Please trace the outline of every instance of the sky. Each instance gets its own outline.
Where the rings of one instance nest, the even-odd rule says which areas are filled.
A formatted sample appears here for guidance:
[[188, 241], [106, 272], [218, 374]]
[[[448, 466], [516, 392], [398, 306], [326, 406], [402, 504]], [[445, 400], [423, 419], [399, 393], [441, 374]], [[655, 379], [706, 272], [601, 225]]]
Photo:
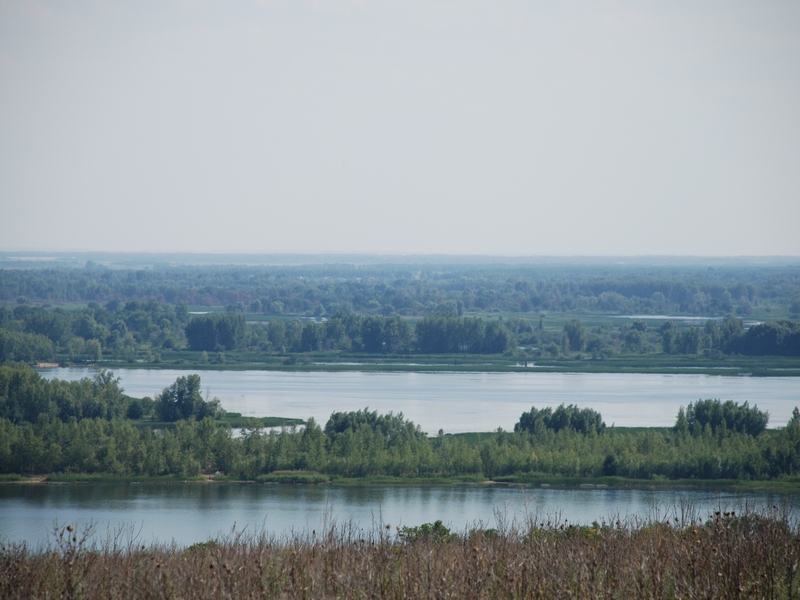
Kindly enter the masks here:
[[794, 1], [500, 1], [251, 1], [166, 0], [129, 2], [0, 0], [0, 249], [180, 252], [272, 252], [531, 255], [695, 255], [699, 256], [800, 255], [800, 3]]

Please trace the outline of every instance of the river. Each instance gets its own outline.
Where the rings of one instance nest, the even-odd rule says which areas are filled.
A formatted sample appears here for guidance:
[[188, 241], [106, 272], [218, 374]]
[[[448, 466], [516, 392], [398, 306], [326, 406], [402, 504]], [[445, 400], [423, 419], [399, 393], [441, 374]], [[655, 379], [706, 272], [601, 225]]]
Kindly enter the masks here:
[[[236, 371], [200, 371], [121, 369], [115, 371], [126, 393], [135, 397], [154, 396], [180, 376], [195, 372], [200, 374], [205, 392], [220, 399], [224, 409], [248, 416], [313, 417], [323, 426], [333, 411], [347, 411], [368, 408], [382, 412], [401, 412], [432, 435], [441, 428], [447, 433], [512, 429], [522, 413], [534, 405], [540, 408], [565, 403], [596, 409], [609, 426], [673, 426], [679, 408], [699, 399], [714, 398], [754, 404], [770, 413], [770, 427], [783, 426], [790, 419], [793, 407], [800, 404], [800, 379], [788, 377], [729, 377], [692, 374], [525, 373], [323, 372]], [[94, 375], [94, 370], [83, 368], [40, 369], [43, 376], [71, 380]]]
[[[585, 524], [621, 516], [652, 517], [654, 507], [694, 506], [704, 516], [717, 507], [735, 508], [746, 501], [761, 506], [782, 503], [782, 497], [768, 493], [741, 494], [696, 490], [546, 488], [474, 485], [440, 486], [308, 486], [303, 485], [211, 484], [160, 484], [0, 485], [0, 539], [40, 545], [52, 538], [53, 525], [96, 523], [99, 538], [111, 531], [138, 532], [139, 541], [190, 544], [236, 529], [284, 534], [321, 528], [326, 517], [368, 528], [374, 524], [415, 525], [440, 519], [457, 531], [479, 523], [494, 527], [496, 515], [519, 519], [538, 512]], [[702, 398], [747, 401], [771, 412], [771, 426], [783, 426], [800, 400], [797, 378], [726, 377], [688, 374], [492, 373], [200, 371], [204, 391], [221, 399], [224, 409], [255, 416], [313, 417], [324, 425], [331, 412], [368, 408], [382, 412], [401, 412], [431, 434], [441, 428], [450, 433], [512, 429], [523, 410], [572, 403], [600, 411], [608, 426], [672, 426], [679, 407]], [[153, 396], [189, 371], [134, 369], [116, 370], [126, 393], [136, 397]], [[45, 377], [71, 380], [93, 375], [95, 371], [83, 368], [40, 370]], [[788, 502], [798, 504], [800, 496], [792, 495]]]
[[741, 511], [745, 504], [756, 507], [789, 504], [797, 507], [800, 497], [758, 492], [745, 494], [700, 490], [547, 488], [498, 485], [403, 486], [278, 485], [214, 483], [148, 483], [142, 484], [0, 485], [0, 542], [25, 542], [33, 548], [52, 542], [54, 526], [72, 524], [80, 529], [94, 522], [96, 542], [104, 540], [108, 533], [123, 532], [123, 540], [134, 532], [139, 544], [175, 542], [184, 546], [236, 531], [284, 535], [322, 530], [327, 521], [369, 529], [382, 524], [414, 526], [439, 519], [459, 533], [478, 524], [495, 528], [498, 515], [508, 523], [538, 514], [538, 521], [547, 516], [579, 524], [629, 518], [661, 517], [691, 506], [702, 519], [718, 508]]

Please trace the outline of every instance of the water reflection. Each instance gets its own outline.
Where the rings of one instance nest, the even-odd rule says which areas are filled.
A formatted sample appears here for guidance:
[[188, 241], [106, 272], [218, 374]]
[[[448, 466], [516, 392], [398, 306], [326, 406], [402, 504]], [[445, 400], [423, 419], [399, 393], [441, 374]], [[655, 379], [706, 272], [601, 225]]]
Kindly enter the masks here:
[[[785, 498], [775, 493], [741, 493], [697, 490], [611, 489], [579, 489], [476, 485], [436, 486], [347, 486], [216, 484], [162, 484], [0, 485], [0, 539], [27, 542], [34, 546], [46, 542], [53, 529], [53, 522], [80, 524], [95, 522], [100, 533], [133, 525], [139, 530], [141, 542], [175, 542], [182, 545], [203, 541], [232, 529], [282, 534], [322, 528], [326, 522], [351, 522], [359, 527], [370, 528], [377, 524], [415, 525], [440, 519], [457, 531], [478, 524], [495, 527], [498, 514], [508, 521], [523, 520], [532, 515], [557, 515], [574, 523], [588, 523], [619, 518], [652, 516], [657, 509], [660, 513], [691, 504], [703, 517], [718, 507], [740, 509], [745, 502], [760, 506], [781, 505]], [[799, 496], [787, 496], [790, 505], [797, 505]]]

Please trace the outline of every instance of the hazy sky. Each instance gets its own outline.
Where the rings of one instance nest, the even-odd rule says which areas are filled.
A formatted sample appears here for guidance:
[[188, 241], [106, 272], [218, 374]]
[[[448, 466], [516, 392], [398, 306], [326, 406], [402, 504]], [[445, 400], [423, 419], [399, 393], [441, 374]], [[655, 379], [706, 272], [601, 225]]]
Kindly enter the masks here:
[[346, 2], [78, 1], [40, 2], [0, 0], [0, 249], [155, 251], [198, 251], [535, 254], [593, 254], [800, 255], [800, 2], [747, 1], [437, 2]]

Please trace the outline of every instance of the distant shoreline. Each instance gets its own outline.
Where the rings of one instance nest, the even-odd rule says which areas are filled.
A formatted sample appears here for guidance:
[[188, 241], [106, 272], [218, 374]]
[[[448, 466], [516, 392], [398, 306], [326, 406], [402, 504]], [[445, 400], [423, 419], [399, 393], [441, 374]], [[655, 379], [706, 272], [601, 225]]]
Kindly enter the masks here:
[[279, 473], [288, 477], [257, 480], [218, 477], [208, 474], [190, 478], [175, 476], [153, 477], [129, 477], [98, 474], [94, 475], [82, 475], [78, 474], [60, 475], [6, 476], [0, 480], [0, 485], [28, 485], [32, 486], [53, 485], [117, 484], [140, 485], [158, 484], [179, 485], [185, 484], [204, 485], [323, 485], [346, 486], [389, 486], [412, 487], [423, 486], [494, 485], [533, 488], [583, 489], [590, 490], [615, 489], [666, 490], [699, 489], [742, 492], [753, 491], [765, 491], [777, 493], [800, 494], [800, 480], [774, 480], [686, 479], [668, 480], [664, 479], [648, 480], [613, 477], [539, 477], [513, 476], [490, 479], [479, 477], [403, 477], [371, 476], [360, 478], [330, 477], [316, 473], [296, 472], [297, 476], [292, 480], [292, 472]]
[[426, 357], [414, 358], [414, 364], [409, 364], [408, 357], [403, 357], [403, 362], [392, 362], [390, 357], [385, 362], [371, 361], [348, 361], [346, 357], [340, 364], [332, 361], [291, 364], [280, 362], [229, 362], [225, 364], [213, 364], [198, 362], [167, 361], [156, 363], [101, 361], [93, 363], [77, 364], [38, 363], [36, 369], [64, 368], [131, 369], [213, 371], [238, 371], [253, 370], [295, 372], [418, 372], [445, 373], [449, 372], [502, 373], [525, 373], [529, 372], [558, 373], [597, 373], [700, 374], [721, 376], [800, 377], [800, 360], [789, 357], [762, 357], [715, 361], [681, 361], [668, 358], [661, 360], [650, 357], [610, 360], [579, 359], [549, 360], [529, 360], [526, 367], [524, 359], [517, 358], [480, 363], [471, 357], [453, 357], [449, 355], [434, 359]]

